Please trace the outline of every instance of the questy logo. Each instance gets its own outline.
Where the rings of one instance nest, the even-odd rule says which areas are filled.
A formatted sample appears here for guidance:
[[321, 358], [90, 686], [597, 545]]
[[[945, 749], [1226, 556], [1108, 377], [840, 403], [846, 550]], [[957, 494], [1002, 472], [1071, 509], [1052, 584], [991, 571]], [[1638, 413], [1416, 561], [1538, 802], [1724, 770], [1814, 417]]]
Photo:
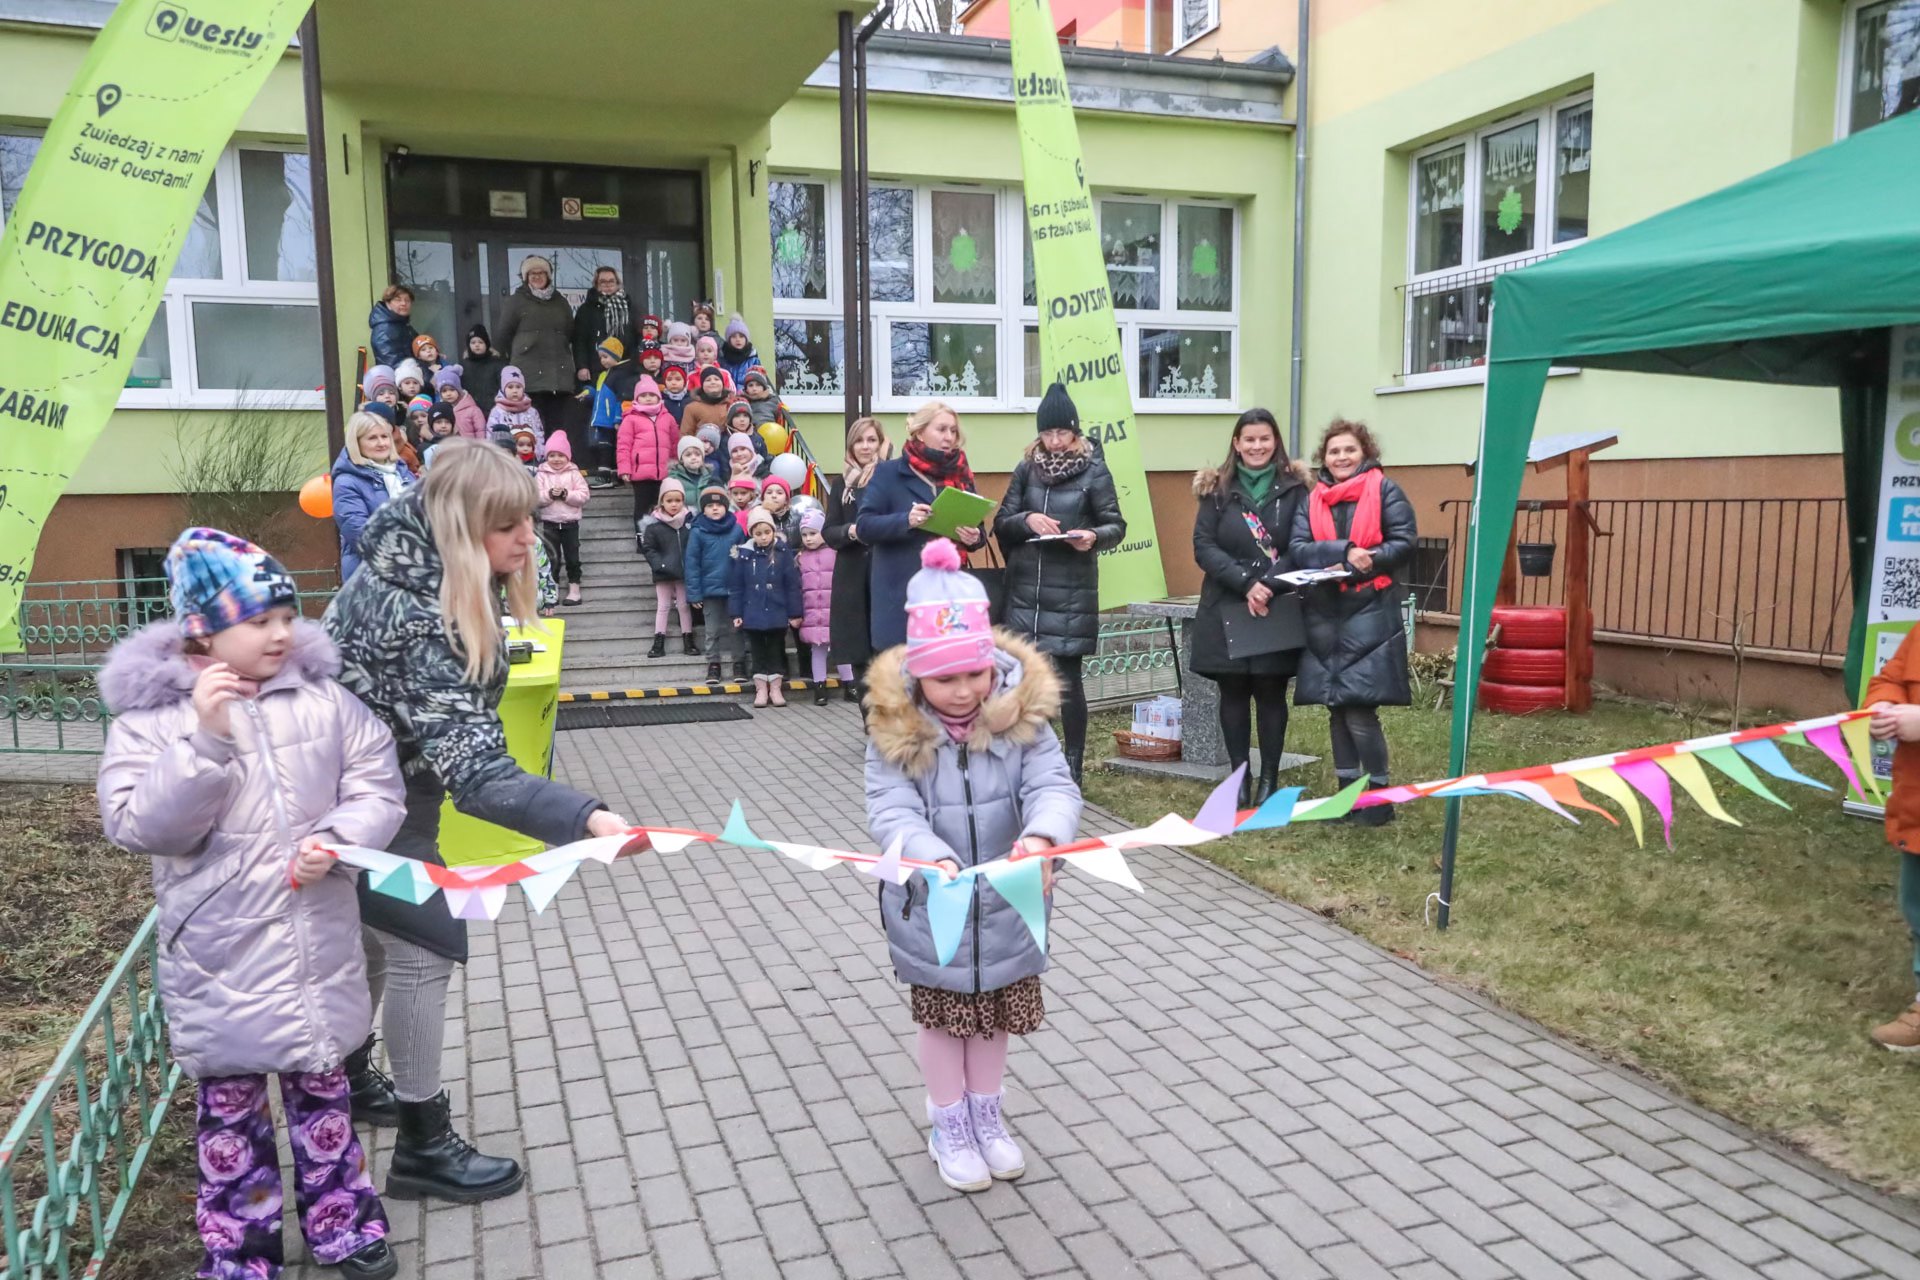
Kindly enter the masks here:
[[147, 26], [147, 34], [163, 41], [183, 43], [216, 52], [244, 55], [256, 50], [262, 42], [263, 35], [243, 24], [238, 26], [205, 20], [180, 5], [161, 0], [156, 6]]

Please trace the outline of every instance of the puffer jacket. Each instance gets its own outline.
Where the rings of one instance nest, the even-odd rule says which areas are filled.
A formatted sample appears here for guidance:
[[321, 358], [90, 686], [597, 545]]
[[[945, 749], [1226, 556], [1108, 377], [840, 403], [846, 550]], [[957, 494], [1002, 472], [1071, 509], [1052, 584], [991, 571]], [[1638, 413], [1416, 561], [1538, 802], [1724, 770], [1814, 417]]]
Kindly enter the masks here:
[[[1192, 626], [1191, 669], [1205, 676], [1293, 676], [1298, 670], [1301, 650], [1296, 648], [1236, 659], [1229, 656], [1224, 621], [1228, 612], [1246, 613], [1245, 598], [1254, 585], [1263, 581], [1276, 593], [1269, 608], [1299, 612], [1300, 597], [1275, 579], [1277, 574], [1302, 566], [1292, 563], [1290, 548], [1296, 512], [1304, 505], [1309, 472], [1304, 463], [1295, 463], [1275, 476], [1263, 502], [1254, 504], [1234, 477], [1221, 490], [1217, 468], [1197, 472], [1193, 484], [1196, 506], [1192, 544], [1196, 563], [1204, 575], [1198, 607]], [[1249, 513], [1259, 518], [1280, 557], [1277, 562], [1268, 559], [1247, 524]]]
[[453, 409], [457, 434], [463, 438], [487, 440], [490, 435], [487, 418], [487, 411], [483, 411], [473, 394], [464, 388]]
[[401, 777], [390, 732], [356, 698], [331, 680], [340, 663], [332, 644], [318, 626], [297, 620], [288, 661], [254, 698], [231, 703], [232, 739], [202, 732], [190, 697], [199, 670], [189, 660], [178, 624], [169, 618], [150, 625], [116, 645], [99, 677], [104, 698], [114, 714], [99, 775], [98, 800], [106, 837], [128, 851], [149, 855], [159, 912], [158, 983], [167, 1007], [172, 1053], [186, 1073], [199, 1079], [249, 1073], [329, 1071], [366, 1040], [372, 1021], [352, 872], [342, 866], [296, 893], [288, 879], [298, 841], [315, 833], [333, 842], [385, 848], [404, 816]]
[[[350, 579], [362, 561], [359, 543], [366, 524], [373, 514], [389, 500], [389, 493], [381, 474], [374, 469], [355, 462], [343, 447], [333, 464], [331, 472], [334, 519], [341, 546], [342, 580]], [[395, 465], [404, 485], [410, 488], [415, 482], [414, 472], [402, 461]]]
[[837, 555], [832, 547], [823, 546], [812, 550], [801, 550], [797, 557], [801, 580], [803, 608], [799, 639], [812, 646], [829, 643], [834, 571]]
[[700, 517], [689, 513], [677, 528], [661, 519], [649, 519], [641, 538], [642, 549], [655, 582], [681, 580], [685, 578], [687, 552], [693, 524]]
[[[577, 523], [582, 519], [583, 509], [592, 495], [584, 473], [568, 459], [563, 468], [555, 468], [554, 459], [563, 455], [551, 452], [533, 474], [542, 500], [537, 517], [544, 522], [560, 524]], [[556, 501], [550, 498], [550, 492], [557, 489], [564, 491], [564, 497]]]
[[556, 291], [546, 300], [536, 298], [524, 283], [506, 300], [494, 338], [499, 350], [505, 355], [507, 364], [518, 366], [524, 374], [528, 393], [573, 392], [578, 384], [572, 349], [573, 310], [563, 295]]
[[778, 538], [765, 550], [748, 541], [734, 548], [729, 569], [729, 616], [742, 621], [742, 630], [785, 632], [791, 619], [802, 617], [803, 603], [799, 574], [792, 551]]
[[716, 519], [708, 517], [704, 512], [697, 512], [689, 518], [690, 531], [684, 561], [685, 581], [690, 602], [728, 598], [730, 592], [731, 555], [733, 548], [747, 541], [747, 537], [734, 513], [730, 511]]
[[545, 429], [540, 413], [529, 401], [521, 409], [515, 409], [503, 400], [497, 400], [490, 413], [487, 425], [490, 438], [498, 438], [502, 433], [516, 440], [524, 434], [531, 434], [535, 461], [545, 457]]
[[[617, 439], [615, 468], [622, 478], [655, 481], [662, 480], [676, 463], [676, 454], [682, 439], [680, 427], [662, 404], [650, 411], [638, 404], [630, 406], [620, 420]], [[690, 503], [697, 499], [697, 490], [689, 490], [687, 497]]]
[[[901, 666], [904, 647], [877, 656], [867, 674], [869, 743], [864, 771], [870, 835], [884, 849], [903, 836], [902, 856], [933, 861], [951, 859], [962, 868], [999, 858], [1025, 837], [1042, 837], [1056, 844], [1073, 840], [1084, 804], [1049, 722], [1060, 706], [1059, 682], [1047, 657], [1024, 640], [1000, 628], [996, 632], [996, 684], [965, 744], [954, 742], [945, 727], [914, 700]], [[1048, 959], [1014, 909], [982, 877], [975, 886], [970, 923], [950, 964], [939, 965], [927, 913], [928, 883], [918, 874], [902, 886], [886, 881], [879, 889], [879, 911], [897, 976], [902, 982], [971, 994], [996, 990], [1045, 970]]]
[[374, 356], [374, 363], [393, 367], [412, 356], [412, 343], [417, 334], [409, 319], [394, 314], [385, 302], [374, 302], [368, 318], [369, 344]]
[[[445, 630], [438, 594], [443, 571], [418, 487], [383, 507], [368, 524], [361, 538], [363, 569], [336, 596], [322, 620], [342, 656], [340, 681], [392, 729], [402, 770], [409, 780], [406, 827], [389, 851], [439, 863], [436, 817], [447, 794], [460, 812], [557, 845], [584, 838], [588, 816], [602, 806], [596, 799], [521, 768], [509, 753], [497, 708], [508, 677], [504, 660], [483, 682], [470, 682]], [[460, 962], [466, 958], [465, 922], [453, 919], [440, 901], [417, 906], [386, 895], [369, 893], [362, 886], [361, 909], [365, 922]]]
[[[1121, 544], [1127, 532], [1112, 474], [1090, 442], [1080, 440], [1091, 461], [1079, 474], [1052, 484], [1033, 460], [1033, 450], [1015, 468], [993, 524], [1005, 557], [1005, 625], [1009, 630], [1031, 637], [1042, 652], [1067, 656], [1093, 654], [1099, 646], [1099, 552]], [[1093, 549], [1083, 553], [1064, 541], [1034, 543], [1027, 516], [1038, 513], [1057, 519], [1062, 532], [1085, 529], [1096, 535]]]
[[[1376, 575], [1390, 576], [1392, 582], [1384, 590], [1361, 584], [1344, 591], [1338, 583], [1311, 585], [1303, 595], [1307, 644], [1301, 658], [1294, 699], [1297, 705], [1359, 706], [1409, 705], [1411, 699], [1405, 622], [1402, 610], [1403, 576], [1418, 540], [1415, 513], [1403, 490], [1390, 479], [1383, 479], [1381, 490], [1382, 543], [1372, 548]], [[1301, 499], [1294, 519], [1291, 554], [1295, 568], [1320, 568], [1342, 564], [1352, 543], [1346, 540], [1356, 503], [1342, 503], [1331, 509], [1338, 539], [1320, 542], [1311, 535], [1309, 499]], [[1330, 485], [1332, 478], [1322, 471], [1319, 482]], [[1378, 467], [1369, 461], [1361, 470]]]

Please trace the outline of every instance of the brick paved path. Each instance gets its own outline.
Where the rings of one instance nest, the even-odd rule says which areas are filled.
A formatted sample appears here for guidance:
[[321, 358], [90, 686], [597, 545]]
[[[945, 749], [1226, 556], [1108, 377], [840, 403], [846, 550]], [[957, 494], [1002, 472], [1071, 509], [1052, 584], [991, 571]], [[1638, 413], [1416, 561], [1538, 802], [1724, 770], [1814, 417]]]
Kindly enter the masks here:
[[[1002, 1276], [1333, 1277], [1711, 1278], [1920, 1277], [1920, 1214], [1769, 1148], [1751, 1134], [1568, 1047], [1531, 1024], [1456, 992], [1324, 921], [1177, 851], [1133, 853], [1145, 896], [1070, 877], [1056, 917], [1047, 1027], [1012, 1053], [1008, 1111], [1030, 1157], [1027, 1178], [972, 1197], [946, 1191], [925, 1154], [921, 1092], [903, 994], [887, 967], [868, 880], [727, 849], [588, 867], [541, 919], [516, 901], [495, 929], [475, 929], [473, 961], [456, 981], [448, 1074], [459, 1111], [488, 1149], [525, 1154], [530, 1183], [517, 1195], [478, 1207], [390, 1205], [406, 1276], [509, 1278]], [[750, 810], [762, 831], [871, 848], [863, 833], [857, 712], [839, 705], [765, 713], [746, 723], [563, 733], [560, 770], [629, 814], [718, 826], [732, 793], [708, 782], [725, 760], [766, 781]]]

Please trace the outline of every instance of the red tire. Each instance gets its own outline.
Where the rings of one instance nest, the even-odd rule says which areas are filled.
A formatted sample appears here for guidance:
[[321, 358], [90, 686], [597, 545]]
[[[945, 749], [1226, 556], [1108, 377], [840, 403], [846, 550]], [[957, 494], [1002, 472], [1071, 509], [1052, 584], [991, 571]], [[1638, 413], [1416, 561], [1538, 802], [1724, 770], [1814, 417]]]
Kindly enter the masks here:
[[[1565, 649], [1567, 631], [1565, 609], [1560, 606], [1496, 606], [1492, 611], [1492, 623], [1498, 630], [1497, 646], [1507, 649]], [[1589, 613], [1589, 636], [1591, 636], [1591, 613]]]
[[1496, 713], [1522, 715], [1545, 711], [1564, 710], [1566, 703], [1563, 689], [1489, 682], [1482, 682], [1480, 686], [1480, 701], [1483, 709]]
[[1527, 648], [1511, 649], [1503, 646], [1486, 650], [1482, 679], [1502, 684], [1560, 689], [1564, 686], [1567, 668], [1567, 655], [1564, 649]]

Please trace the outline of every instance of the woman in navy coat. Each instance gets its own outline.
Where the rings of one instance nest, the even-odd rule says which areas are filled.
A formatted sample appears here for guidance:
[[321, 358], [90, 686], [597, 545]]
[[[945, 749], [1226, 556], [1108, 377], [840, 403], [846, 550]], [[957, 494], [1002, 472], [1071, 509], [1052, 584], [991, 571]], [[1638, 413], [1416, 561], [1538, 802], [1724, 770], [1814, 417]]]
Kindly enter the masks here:
[[[872, 549], [870, 571], [870, 630], [875, 654], [906, 641], [905, 607], [908, 581], [921, 567], [921, 547], [934, 535], [921, 530], [941, 489], [952, 487], [979, 492], [966, 458], [957, 412], [944, 402], [934, 401], [922, 406], [907, 418], [907, 440], [901, 456], [878, 464], [861, 499], [854, 527], [859, 541]], [[982, 526], [957, 529], [955, 538], [964, 553], [982, 545], [985, 536]]]

